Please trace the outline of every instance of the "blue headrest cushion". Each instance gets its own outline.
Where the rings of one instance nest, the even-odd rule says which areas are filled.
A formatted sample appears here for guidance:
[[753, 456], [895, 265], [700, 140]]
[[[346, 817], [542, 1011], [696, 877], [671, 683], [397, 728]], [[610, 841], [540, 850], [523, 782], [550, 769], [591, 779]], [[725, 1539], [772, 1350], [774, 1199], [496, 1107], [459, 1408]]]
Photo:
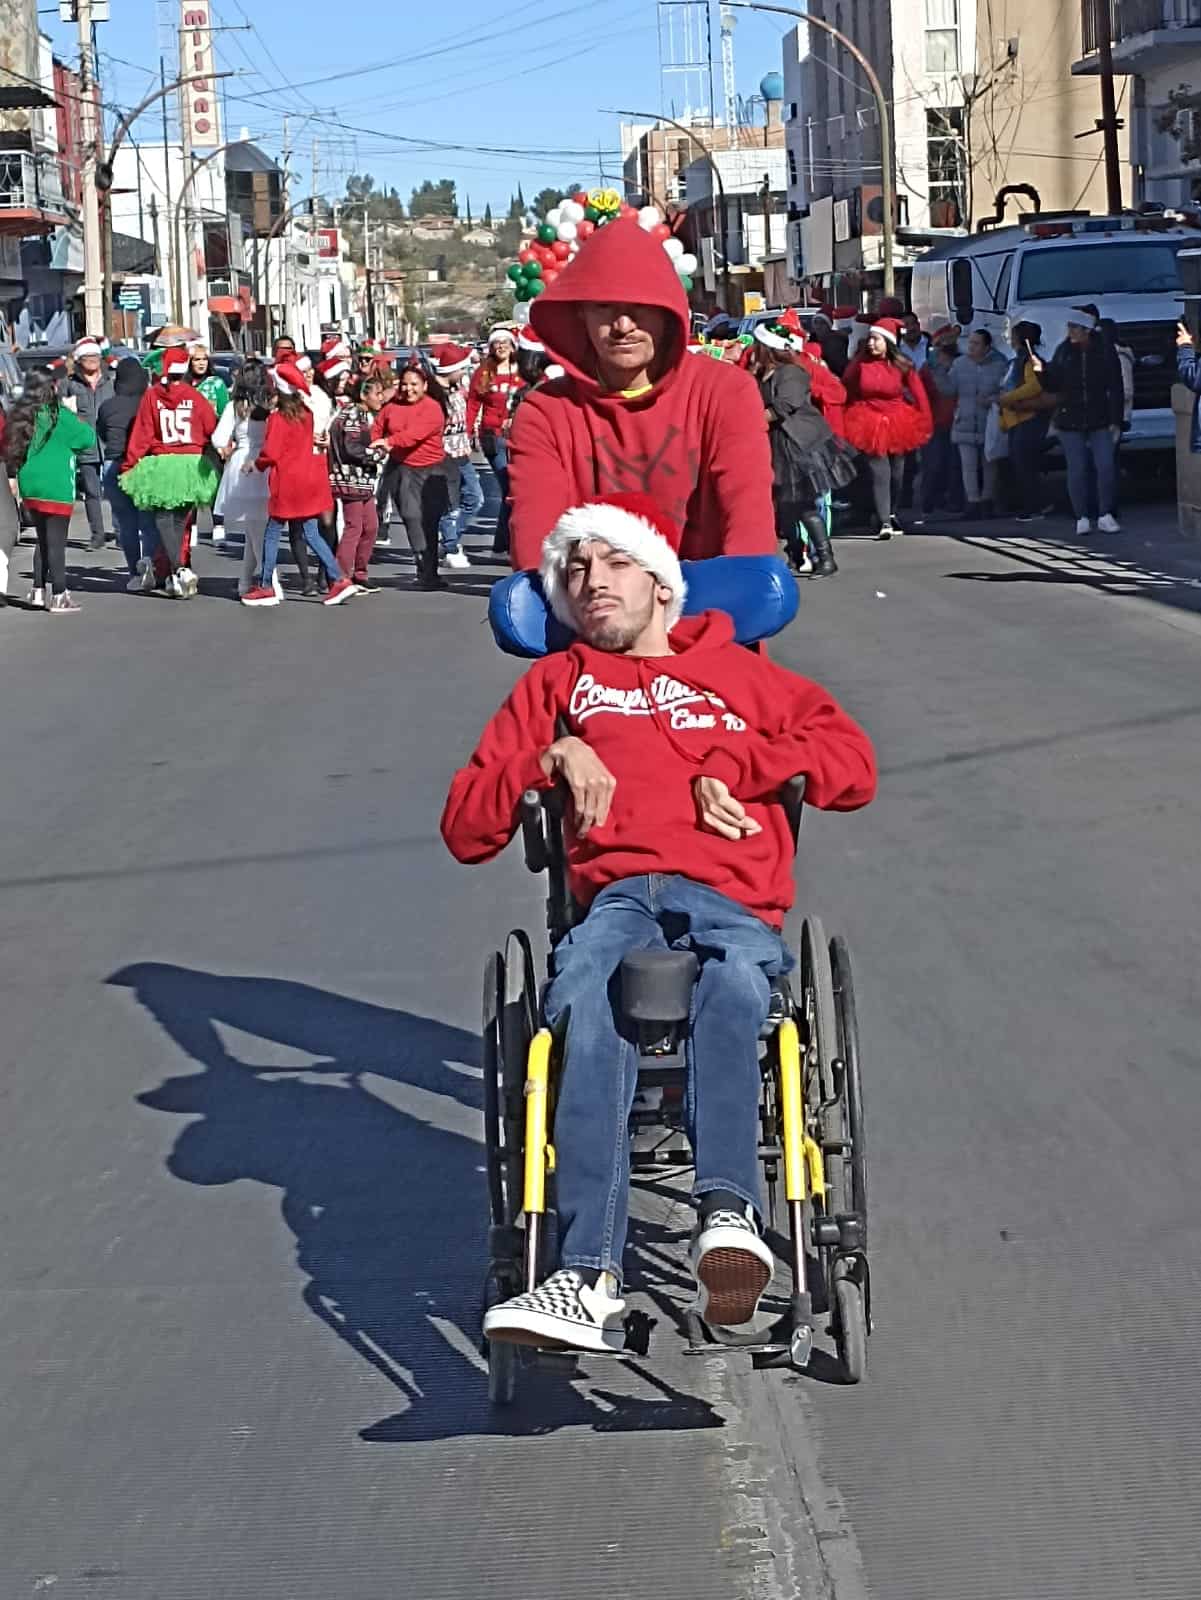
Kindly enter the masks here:
[[[683, 613], [687, 616], [715, 609], [725, 611], [733, 620], [737, 642], [747, 644], [778, 634], [794, 619], [800, 603], [797, 582], [784, 561], [776, 556], [724, 556], [702, 561], [685, 561], [681, 564], [688, 591]], [[576, 637], [550, 613], [536, 572], [517, 572], [493, 585], [489, 600], [489, 621], [497, 644], [505, 653], [531, 659], [566, 649]]]

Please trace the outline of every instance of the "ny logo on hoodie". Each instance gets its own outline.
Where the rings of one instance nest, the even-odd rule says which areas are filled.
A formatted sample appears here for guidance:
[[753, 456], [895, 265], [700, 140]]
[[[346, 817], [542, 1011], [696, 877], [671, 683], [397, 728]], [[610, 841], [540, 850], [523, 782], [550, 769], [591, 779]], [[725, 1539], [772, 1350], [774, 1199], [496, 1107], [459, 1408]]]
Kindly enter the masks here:
[[678, 461], [667, 460], [682, 432], [676, 425], [669, 425], [664, 428], [659, 445], [655, 450], [628, 456], [619, 455], [617, 441], [603, 437], [594, 441], [593, 466], [598, 493], [607, 493], [636, 491], [652, 496], [677, 523], [683, 524], [687, 519], [687, 507], [700, 472], [700, 452], [696, 449], [686, 450], [687, 478], [685, 483]]

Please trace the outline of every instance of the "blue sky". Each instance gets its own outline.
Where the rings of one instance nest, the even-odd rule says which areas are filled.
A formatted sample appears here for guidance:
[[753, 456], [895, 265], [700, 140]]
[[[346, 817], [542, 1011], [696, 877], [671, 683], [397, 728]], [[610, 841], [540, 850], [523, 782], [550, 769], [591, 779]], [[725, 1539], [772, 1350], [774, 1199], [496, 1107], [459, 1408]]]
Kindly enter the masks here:
[[[503, 208], [519, 179], [527, 196], [544, 186], [619, 174], [617, 120], [602, 108], [670, 109], [660, 85], [655, 0], [516, 0], [515, 4], [462, 0], [455, 4], [367, 4], [353, 0], [214, 0], [215, 21], [240, 30], [216, 33], [218, 67], [242, 73], [225, 84], [227, 139], [244, 127], [274, 157], [282, 150], [284, 112], [288, 114], [297, 185], [307, 186], [315, 137], [323, 193], [343, 193], [347, 172], [371, 172], [379, 185], [396, 185], [404, 202], [421, 178], [452, 176], [478, 215], [486, 201]], [[105, 100], [127, 107], [141, 99], [158, 74], [161, 18], [172, 29], [179, 16], [178, 0], [111, 0], [111, 21], [97, 28]], [[778, 68], [787, 18], [741, 13], [736, 30], [739, 92], [753, 95], [764, 72]], [[73, 29], [44, 14], [40, 19], [62, 56], [73, 56]], [[157, 115], [149, 113], [133, 131], [149, 141], [162, 129]], [[404, 139], [473, 147], [461, 150], [424, 150]]]

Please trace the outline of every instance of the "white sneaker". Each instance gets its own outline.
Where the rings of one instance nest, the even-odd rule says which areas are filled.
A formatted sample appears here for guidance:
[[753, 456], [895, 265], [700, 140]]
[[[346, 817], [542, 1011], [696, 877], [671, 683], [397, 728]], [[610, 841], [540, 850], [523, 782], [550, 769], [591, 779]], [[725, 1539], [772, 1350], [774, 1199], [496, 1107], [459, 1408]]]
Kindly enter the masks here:
[[37, 587], [33, 587], [29, 592], [26, 603], [31, 607], [41, 609], [45, 609], [45, 592], [43, 588]]
[[1077, 520], [1076, 525], [1076, 532], [1077, 536], [1084, 536], [1089, 535], [1092, 531], [1092, 527], [1091, 520], [1085, 516]]
[[471, 563], [466, 553], [459, 549], [446, 552], [443, 558], [445, 565], [449, 568], [460, 570], [470, 570]]
[[1105, 534], [1117, 534], [1121, 531], [1119, 523], [1113, 515], [1108, 513], [1100, 516], [1097, 525], [1098, 531]]
[[127, 583], [126, 589], [128, 593], [139, 593], [143, 592], [143, 575], [139, 572], [130, 577]]
[[180, 597], [187, 599], [194, 597], [199, 591], [199, 581], [193, 570], [189, 567], [181, 567], [176, 574], [183, 592]]
[[713, 1326], [733, 1326], [751, 1321], [774, 1272], [774, 1259], [770, 1248], [760, 1236], [750, 1206], [741, 1211], [718, 1209], [696, 1224], [689, 1258], [698, 1287], [697, 1313]]
[[564, 1268], [555, 1272], [534, 1291], [518, 1295], [488, 1310], [483, 1321], [483, 1333], [488, 1340], [538, 1346], [561, 1347], [599, 1352], [623, 1350], [626, 1339], [622, 1322], [626, 1302], [609, 1292], [612, 1279], [602, 1273], [595, 1288], [589, 1288], [576, 1270]]
[[277, 570], [272, 573], [271, 587], [278, 598], [282, 601], [284, 597], [284, 591], [281, 579]]

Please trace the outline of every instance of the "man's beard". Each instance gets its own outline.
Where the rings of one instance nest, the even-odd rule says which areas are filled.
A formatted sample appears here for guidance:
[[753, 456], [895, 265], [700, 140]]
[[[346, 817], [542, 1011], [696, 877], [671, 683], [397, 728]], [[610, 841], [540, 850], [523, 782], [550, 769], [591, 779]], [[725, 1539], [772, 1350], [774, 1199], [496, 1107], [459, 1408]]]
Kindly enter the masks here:
[[651, 623], [654, 613], [654, 598], [652, 594], [639, 614], [632, 615], [628, 612], [601, 618], [592, 623], [583, 621], [579, 629], [580, 635], [587, 643], [604, 652], [619, 653], [629, 649]]

